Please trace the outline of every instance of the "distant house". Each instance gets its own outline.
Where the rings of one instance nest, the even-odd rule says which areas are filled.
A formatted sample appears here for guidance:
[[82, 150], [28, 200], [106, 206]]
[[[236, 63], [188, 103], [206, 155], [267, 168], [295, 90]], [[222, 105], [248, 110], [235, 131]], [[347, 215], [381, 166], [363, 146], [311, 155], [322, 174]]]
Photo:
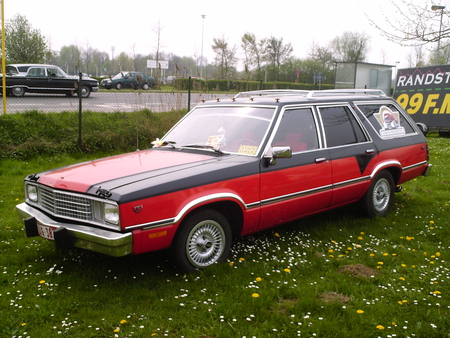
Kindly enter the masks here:
[[335, 62], [336, 65], [335, 70], [335, 89], [381, 89], [387, 96], [391, 95], [393, 68], [396, 66], [388, 65], [376, 64], [361, 62]]

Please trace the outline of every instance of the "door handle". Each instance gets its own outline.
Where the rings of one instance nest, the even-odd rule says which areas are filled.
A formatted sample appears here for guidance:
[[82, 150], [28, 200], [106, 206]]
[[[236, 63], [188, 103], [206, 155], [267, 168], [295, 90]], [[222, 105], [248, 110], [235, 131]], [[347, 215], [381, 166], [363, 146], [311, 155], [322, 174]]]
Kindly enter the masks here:
[[366, 155], [371, 155], [376, 151], [373, 149], [366, 149], [365, 152]]
[[315, 159], [315, 163], [322, 163], [326, 161], [326, 158], [322, 157], [323, 158], [317, 158]]

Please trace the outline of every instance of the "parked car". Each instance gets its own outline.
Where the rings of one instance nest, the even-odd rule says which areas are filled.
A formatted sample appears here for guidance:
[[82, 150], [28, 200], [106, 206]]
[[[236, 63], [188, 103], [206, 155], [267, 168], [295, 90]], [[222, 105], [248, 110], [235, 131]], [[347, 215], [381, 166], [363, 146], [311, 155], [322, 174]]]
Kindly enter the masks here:
[[[26, 92], [33, 93], [58, 94], [64, 94], [68, 96], [72, 96], [78, 94], [79, 80], [79, 76], [70, 76], [57, 66], [41, 64], [11, 64], [6, 66], [6, 94], [18, 97], [24, 96]], [[81, 94], [83, 98], [89, 97], [91, 92], [96, 92], [99, 88], [98, 81], [89, 77], [82, 77]], [[0, 80], [0, 88], [2, 88], [2, 83]]]
[[141, 88], [147, 90], [155, 85], [154, 78], [147, 75], [141, 72], [122, 72], [111, 78], [103, 79], [100, 85], [106, 89], [110, 89], [114, 88], [118, 90], [125, 88], [129, 88], [136, 89]]
[[232, 98], [200, 103], [149, 149], [115, 156], [30, 175], [25, 178], [25, 202], [17, 205], [17, 211], [25, 223], [26, 235], [39, 236], [54, 241], [58, 248], [81, 248], [113, 256], [137, 254], [169, 248], [180, 268], [189, 271], [201, 269], [226, 260], [233, 238], [245, 235], [330, 209], [357, 202], [368, 217], [386, 216], [394, 203], [394, 191], [399, 191], [402, 183], [428, 173], [430, 168], [426, 138], [397, 102], [380, 91], [263, 91], [241, 94]]

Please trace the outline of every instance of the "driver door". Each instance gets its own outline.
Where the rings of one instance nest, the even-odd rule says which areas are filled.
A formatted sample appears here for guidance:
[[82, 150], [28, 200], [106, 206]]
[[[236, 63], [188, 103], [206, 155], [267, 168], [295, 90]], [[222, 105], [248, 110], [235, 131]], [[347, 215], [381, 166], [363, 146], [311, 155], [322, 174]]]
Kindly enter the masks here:
[[271, 141], [271, 147], [282, 146], [289, 146], [292, 150], [292, 158], [277, 159], [276, 164], [270, 165], [263, 161], [261, 167], [261, 218], [260, 229], [291, 221], [298, 218], [329, 208], [332, 195], [332, 176], [329, 152], [322, 147], [322, 141], [319, 136], [317, 119], [312, 107], [299, 107], [301, 108], [285, 109]]

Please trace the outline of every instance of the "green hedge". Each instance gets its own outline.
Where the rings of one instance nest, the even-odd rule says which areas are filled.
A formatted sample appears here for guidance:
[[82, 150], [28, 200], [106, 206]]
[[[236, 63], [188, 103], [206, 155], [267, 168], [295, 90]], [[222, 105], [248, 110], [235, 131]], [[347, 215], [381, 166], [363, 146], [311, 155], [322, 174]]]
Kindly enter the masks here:
[[152, 113], [149, 109], [136, 112], [128, 113], [104, 113], [85, 111], [82, 116], [82, 122], [81, 145], [79, 141], [79, 127], [78, 112], [45, 113], [34, 111], [0, 116], [0, 158], [26, 159], [41, 155], [49, 155], [102, 152], [109, 152], [113, 153], [133, 151], [137, 149], [146, 149], [152, 147], [151, 141], [162, 137], [187, 111], [176, 111], [165, 113]]
[[[215, 80], [204, 80], [193, 78], [191, 80], [191, 89], [207, 92], [214, 91], [233, 91], [237, 92], [246, 91], [258, 90], [281, 89], [315, 90], [319, 89], [317, 85], [300, 83], [278, 82], [241, 81]], [[178, 78], [174, 85], [176, 89], [183, 90], [188, 90], [189, 78]], [[326, 84], [322, 84], [320, 89], [334, 89], [334, 85]]]

